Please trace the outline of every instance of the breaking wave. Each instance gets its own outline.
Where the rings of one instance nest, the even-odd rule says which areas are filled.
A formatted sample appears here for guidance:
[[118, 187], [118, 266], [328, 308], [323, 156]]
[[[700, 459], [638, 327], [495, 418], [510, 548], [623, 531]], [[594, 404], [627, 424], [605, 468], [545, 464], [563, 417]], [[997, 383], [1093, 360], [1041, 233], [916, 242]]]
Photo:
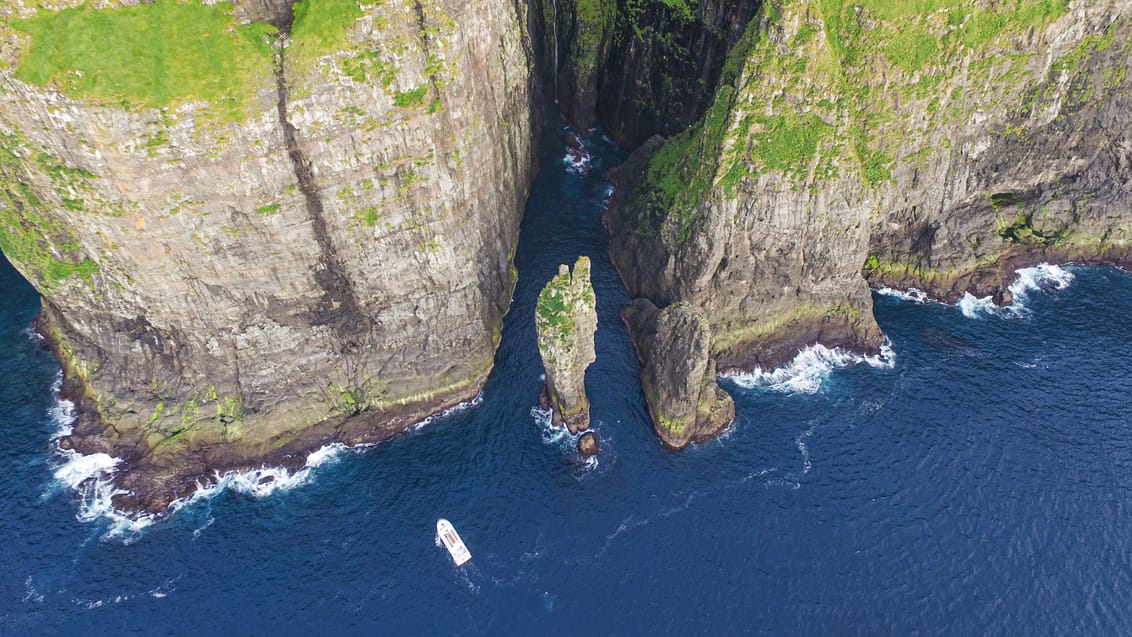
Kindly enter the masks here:
[[892, 368], [895, 364], [895, 354], [890, 344], [886, 341], [877, 355], [862, 355], [839, 348], [829, 348], [819, 344], [811, 345], [802, 349], [791, 362], [781, 367], [768, 371], [756, 368], [753, 372], [726, 375], [731, 381], [740, 387], [748, 389], [760, 388], [782, 393], [815, 394], [820, 390], [823, 382], [834, 369], [843, 368], [863, 363], [875, 368]]
[[977, 298], [967, 292], [957, 305], [963, 315], [969, 318], [978, 318], [988, 315], [1010, 318], [1019, 318], [1029, 316], [1029, 310], [1026, 306], [1026, 302], [1034, 292], [1064, 290], [1073, 282], [1074, 276], [1071, 272], [1059, 266], [1042, 263], [1037, 266], [1017, 270], [1015, 280], [1009, 287], [1013, 300], [1010, 305], [1003, 307], [996, 305], [990, 297]]
[[456, 414], [461, 413], [478, 406], [482, 403], [483, 395], [481, 390], [472, 400], [459, 403], [437, 414], [426, 417], [419, 422], [409, 427], [406, 431], [413, 432], [418, 431], [435, 422]]
[[[255, 469], [214, 473], [213, 480], [206, 484], [198, 481], [196, 490], [192, 494], [174, 501], [164, 514], [128, 513], [113, 507], [113, 497], [130, 493], [118, 487], [113, 480], [121, 460], [104, 453], [82, 454], [75, 451], [56, 448], [57, 465], [54, 471], [52, 484], [43, 497], [48, 498], [61, 490], [77, 494], [79, 505], [75, 518], [82, 522], [107, 521], [109, 526], [101, 538], [105, 540], [119, 540], [126, 544], [132, 543], [141, 537], [144, 530], [163, 517], [171, 516], [180, 510], [206, 502], [228, 490], [256, 498], [265, 498], [310, 483], [316, 469], [336, 463], [347, 453], [358, 453], [375, 445], [365, 444], [350, 446], [340, 443], [330, 443], [310, 453], [301, 469], [293, 472], [282, 466], [264, 466]], [[71, 401], [58, 397], [63, 378], [60, 372], [51, 388], [57, 400], [48, 413], [56, 429], [51, 439], [56, 441], [72, 433], [76, 407]], [[473, 400], [456, 405], [439, 414], [426, 418], [409, 429], [416, 430], [438, 419], [470, 409], [481, 402], [482, 397], [478, 396]]]
[[903, 291], [887, 287], [883, 287], [876, 290], [877, 294], [894, 297], [902, 300], [922, 304], [933, 300], [925, 292], [914, 287]]
[[[967, 292], [955, 305], [966, 318], [980, 318], [988, 315], [1009, 318], [1024, 317], [1030, 315], [1025, 303], [1032, 293], [1036, 292], [1065, 289], [1073, 282], [1074, 276], [1072, 272], [1060, 266], [1042, 263], [1036, 266], [1017, 270], [1015, 280], [1009, 287], [1013, 300], [1011, 305], [1003, 307], [995, 304], [990, 296], [978, 298]], [[921, 304], [935, 301], [924, 292], [913, 287], [903, 291], [885, 287], [875, 290], [878, 294], [894, 297], [902, 300]]]
[[[575, 476], [579, 478], [599, 466], [598, 454], [585, 458], [579, 458], [576, 449], [577, 442], [583, 433], [572, 435], [567, 428], [553, 423], [553, 410], [549, 408], [545, 409], [536, 406], [531, 409], [530, 414], [532, 418], [539, 427], [540, 435], [544, 443], [550, 446], [558, 448], [564, 455], [578, 461], [576, 465]], [[608, 440], [601, 439], [602, 453], [607, 453]], [[596, 423], [592, 423], [591, 428], [596, 431]]]

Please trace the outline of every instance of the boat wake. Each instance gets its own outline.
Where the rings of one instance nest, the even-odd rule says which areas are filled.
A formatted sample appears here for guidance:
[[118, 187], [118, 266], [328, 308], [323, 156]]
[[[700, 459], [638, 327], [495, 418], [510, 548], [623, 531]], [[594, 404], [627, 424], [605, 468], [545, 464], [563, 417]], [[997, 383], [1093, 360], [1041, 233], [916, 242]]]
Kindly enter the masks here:
[[751, 372], [724, 376], [737, 386], [747, 389], [758, 388], [780, 393], [801, 394], [816, 394], [821, 388], [823, 383], [833, 370], [853, 366], [863, 363], [875, 368], [890, 369], [895, 366], [895, 354], [890, 343], [886, 341], [877, 355], [862, 355], [839, 348], [829, 348], [819, 344], [811, 345], [802, 349], [791, 362], [784, 366], [767, 371], [757, 368]]

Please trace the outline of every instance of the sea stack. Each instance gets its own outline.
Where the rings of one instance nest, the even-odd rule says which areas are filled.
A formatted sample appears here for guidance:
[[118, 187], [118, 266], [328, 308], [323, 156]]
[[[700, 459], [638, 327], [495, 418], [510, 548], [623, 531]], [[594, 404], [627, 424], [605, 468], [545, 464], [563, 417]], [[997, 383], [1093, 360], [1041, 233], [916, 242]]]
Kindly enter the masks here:
[[574, 266], [572, 275], [567, 265], [561, 265], [558, 274], [550, 280], [539, 295], [535, 317], [540, 355], [546, 372], [546, 395], [553, 412], [553, 422], [565, 425], [573, 435], [589, 427], [589, 402], [585, 393], [585, 371], [596, 358], [594, 340], [597, 324], [595, 296], [590, 278], [590, 258], [581, 255]]
[[711, 330], [702, 312], [688, 303], [679, 302], [660, 309], [646, 299], [637, 299], [622, 312], [634, 340], [642, 366], [641, 382], [656, 432], [665, 445], [679, 450], [691, 442], [706, 439], [719, 433], [735, 418], [734, 400], [716, 383], [716, 365], [710, 356]]

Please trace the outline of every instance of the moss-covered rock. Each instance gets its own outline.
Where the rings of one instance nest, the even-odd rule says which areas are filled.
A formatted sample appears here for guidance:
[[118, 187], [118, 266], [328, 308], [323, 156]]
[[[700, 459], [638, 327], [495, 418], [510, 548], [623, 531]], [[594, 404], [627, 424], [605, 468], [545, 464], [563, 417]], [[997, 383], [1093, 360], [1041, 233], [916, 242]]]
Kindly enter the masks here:
[[597, 326], [596, 301], [590, 277], [590, 259], [583, 256], [578, 258], [572, 273], [567, 265], [561, 265], [558, 274], [550, 280], [539, 295], [535, 317], [539, 350], [546, 373], [547, 389], [550, 404], [554, 411], [553, 422], [565, 424], [573, 434], [589, 427], [589, 403], [585, 391], [585, 371], [596, 358], [594, 336]]

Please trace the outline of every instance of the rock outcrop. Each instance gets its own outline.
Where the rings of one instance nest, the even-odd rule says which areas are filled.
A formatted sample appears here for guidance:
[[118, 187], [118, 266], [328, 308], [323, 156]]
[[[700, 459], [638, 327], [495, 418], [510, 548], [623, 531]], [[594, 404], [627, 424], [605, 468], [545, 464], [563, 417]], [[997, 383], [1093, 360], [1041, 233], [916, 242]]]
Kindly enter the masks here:
[[596, 358], [594, 340], [597, 327], [596, 301], [590, 278], [590, 258], [583, 256], [578, 258], [572, 273], [567, 265], [561, 265], [558, 274], [549, 281], [538, 297], [535, 319], [539, 350], [546, 374], [546, 386], [548, 401], [553, 411], [553, 422], [565, 425], [573, 435], [589, 427], [589, 403], [585, 390], [585, 371]]
[[[685, 303], [706, 319], [711, 357], [721, 369], [775, 366], [791, 358], [801, 344], [817, 342], [874, 351], [884, 338], [872, 317], [870, 286], [915, 286], [950, 301], [967, 292], [1001, 298], [1015, 268], [1048, 259], [1129, 262], [1132, 220], [1132, 3], [1126, 0], [941, 3], [938, 10], [922, 11], [911, 4], [782, 0], [768, 2], [732, 52], [711, 106], [695, 126], [681, 134], [644, 145], [620, 172], [621, 204], [608, 214], [612, 256], [631, 293], [665, 309]], [[650, 337], [644, 336], [645, 383], [682, 376], [688, 368], [687, 347], [649, 351]], [[650, 408], [659, 423], [676, 411], [686, 415], [693, 389], [690, 383], [670, 397], [651, 389]]]
[[584, 433], [580, 436], [576, 445], [576, 449], [582, 458], [587, 458], [599, 454], [599, 444], [597, 436], [595, 432], [591, 430]]
[[632, 336], [642, 365], [641, 381], [656, 433], [667, 446], [679, 449], [694, 441], [706, 439], [720, 432], [735, 418], [734, 400], [716, 383], [716, 366], [710, 355], [711, 336], [708, 322], [701, 311], [684, 302], [673, 303], [661, 310], [646, 299], [638, 298], [622, 312]]
[[305, 453], [327, 442], [378, 440], [431, 413], [475, 395], [489, 371], [514, 283], [511, 261], [533, 170], [532, 52], [524, 3], [496, 0], [471, 4], [447, 0], [382, 3], [269, 0], [214, 2], [57, 0], [48, 11], [32, 0], [12, 0], [0, 5], [0, 250], [44, 294], [43, 324], [65, 366], [68, 392], [81, 400], [82, 417], [69, 444], [83, 452], [104, 451], [124, 459], [119, 506], [157, 510], [218, 470], [258, 466], [263, 462], [301, 463]]

